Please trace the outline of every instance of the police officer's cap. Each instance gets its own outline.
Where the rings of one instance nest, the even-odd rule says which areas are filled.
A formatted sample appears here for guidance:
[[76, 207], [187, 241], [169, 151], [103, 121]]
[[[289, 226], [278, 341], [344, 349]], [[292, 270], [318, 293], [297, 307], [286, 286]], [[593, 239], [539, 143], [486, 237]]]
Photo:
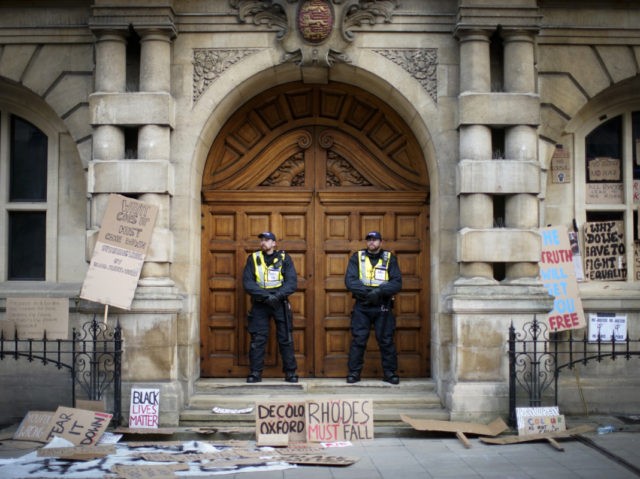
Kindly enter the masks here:
[[380, 232], [376, 231], [371, 231], [366, 235], [365, 240], [368, 240], [372, 239], [377, 240], [382, 240], [382, 237]]
[[274, 233], [270, 232], [263, 232], [258, 235], [258, 238], [263, 239], [269, 239], [275, 241], [276, 241], [276, 237]]

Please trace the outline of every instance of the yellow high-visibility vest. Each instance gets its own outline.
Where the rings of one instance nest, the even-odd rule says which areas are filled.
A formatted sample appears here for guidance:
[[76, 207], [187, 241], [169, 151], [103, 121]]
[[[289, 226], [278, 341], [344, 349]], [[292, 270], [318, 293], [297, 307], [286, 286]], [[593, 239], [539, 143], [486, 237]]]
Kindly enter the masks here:
[[281, 287], [284, 283], [284, 279], [282, 272], [285, 257], [284, 252], [280, 252], [280, 255], [274, 259], [272, 265], [268, 266], [267, 265], [262, 251], [255, 251], [252, 255], [256, 280], [257, 284], [264, 289], [271, 289]]
[[373, 287], [377, 287], [389, 281], [389, 277], [388, 268], [391, 256], [390, 251], [384, 251], [380, 262], [374, 267], [371, 262], [371, 260], [367, 255], [365, 250], [361, 250], [359, 253], [359, 278], [365, 286]]

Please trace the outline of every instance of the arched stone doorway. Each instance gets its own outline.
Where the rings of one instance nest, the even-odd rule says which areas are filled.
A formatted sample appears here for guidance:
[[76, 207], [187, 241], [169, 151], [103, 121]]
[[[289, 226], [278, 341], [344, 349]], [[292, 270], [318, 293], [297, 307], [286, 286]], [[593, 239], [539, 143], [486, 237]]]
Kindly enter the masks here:
[[[396, 339], [399, 355], [399, 373], [404, 377], [430, 376], [429, 274], [429, 182], [422, 151], [405, 122], [386, 103], [356, 87], [338, 83], [317, 86], [291, 82], [266, 91], [249, 100], [226, 123], [209, 151], [202, 182], [201, 377], [241, 377], [248, 373], [246, 317], [249, 301], [243, 290], [241, 276], [247, 255], [259, 248], [257, 233], [273, 230], [279, 238], [278, 246], [293, 257], [298, 275], [298, 290], [290, 299], [294, 312], [294, 338], [300, 374], [304, 377], [344, 377], [350, 338], [349, 326], [352, 301], [344, 286], [343, 277], [350, 254], [364, 246], [363, 238], [367, 231], [380, 229], [384, 238], [383, 247], [396, 252], [403, 275], [403, 290], [396, 296], [395, 311], [398, 325]], [[264, 372], [265, 377], [282, 375], [274, 334], [271, 334]], [[372, 334], [363, 376], [381, 376], [379, 356]]]

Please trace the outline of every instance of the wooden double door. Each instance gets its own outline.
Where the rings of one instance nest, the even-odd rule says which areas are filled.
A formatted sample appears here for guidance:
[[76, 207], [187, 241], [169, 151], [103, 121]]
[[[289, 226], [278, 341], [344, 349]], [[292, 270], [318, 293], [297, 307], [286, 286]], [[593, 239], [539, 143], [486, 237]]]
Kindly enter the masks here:
[[[424, 166], [415, 168], [417, 146], [400, 119], [375, 98], [345, 85], [310, 86], [293, 84], [262, 94], [232, 118], [212, 146], [204, 175], [202, 194], [201, 377], [241, 377], [247, 375], [249, 338], [246, 319], [250, 301], [242, 287], [242, 273], [248, 255], [259, 248], [258, 233], [271, 230], [278, 236], [278, 247], [292, 256], [298, 276], [298, 290], [289, 298], [294, 312], [294, 343], [301, 377], [345, 377], [350, 337], [350, 316], [353, 300], [344, 285], [344, 275], [351, 254], [365, 246], [364, 237], [371, 229], [383, 232], [383, 247], [396, 253], [403, 276], [403, 289], [396, 297], [394, 312], [397, 319], [396, 343], [399, 355], [399, 374], [404, 377], [422, 377], [430, 375], [428, 183]], [[283, 376], [273, 325], [265, 363], [264, 377]], [[382, 375], [378, 349], [372, 332], [365, 358], [364, 377]], [[341, 97], [341, 105], [322, 105], [322, 99]], [[322, 110], [331, 109], [331, 121], [323, 119]], [[356, 121], [365, 123], [356, 128]]]

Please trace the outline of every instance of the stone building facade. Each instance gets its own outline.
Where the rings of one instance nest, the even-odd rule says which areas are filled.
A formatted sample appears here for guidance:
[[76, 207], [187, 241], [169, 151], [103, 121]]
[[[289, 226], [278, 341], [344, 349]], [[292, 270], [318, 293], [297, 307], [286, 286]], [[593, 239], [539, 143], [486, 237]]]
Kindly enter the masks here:
[[[590, 221], [618, 221], [624, 234], [625, 279], [584, 281], [578, 286], [585, 312], [614, 312], [627, 315], [629, 335], [638, 336], [640, 272], [633, 248], [639, 239], [636, 181], [640, 182], [640, 8], [633, 1], [567, 0], [262, 0], [70, 0], [63, 2], [0, 0], [0, 232], [0, 313], [9, 297], [56, 297], [69, 299], [71, 326], [81, 325], [103, 309], [78, 297], [109, 194], [126, 195], [159, 207], [159, 214], [131, 310], [111, 310], [108, 321], [119, 321], [124, 330], [123, 405], [131, 386], [161, 388], [161, 424], [175, 425], [199, 378], [246, 376], [246, 302], [239, 279], [246, 254], [257, 247], [257, 233], [273, 229], [296, 263], [301, 280], [294, 299], [296, 348], [303, 377], [344, 377], [350, 303], [341, 281], [349, 254], [361, 246], [365, 231], [381, 229], [385, 246], [397, 252], [406, 282], [397, 306], [401, 377], [431, 377], [452, 419], [489, 418], [507, 412], [507, 334], [510, 323], [520, 325], [551, 310], [553, 300], [539, 279], [541, 225], [581, 226]], [[67, 385], [36, 365], [0, 363], [2, 409], [12, 418], [62, 396]], [[622, 360], [579, 371], [591, 408], [603, 411], [633, 411], [640, 375]], [[46, 166], [37, 174], [47, 193], [34, 199], [11, 196], [14, 152], [38, 150]], [[565, 377], [560, 407], [566, 413], [583, 411], [575, 377]], [[601, 183], [588, 175], [593, 158], [617, 159], [616, 177]], [[20, 405], [6, 391], [23, 385], [26, 377], [34, 378]], [[280, 375], [275, 354], [266, 375]], [[560, 177], [552, 158], [563, 158]], [[372, 364], [367, 375], [380, 374]]]

